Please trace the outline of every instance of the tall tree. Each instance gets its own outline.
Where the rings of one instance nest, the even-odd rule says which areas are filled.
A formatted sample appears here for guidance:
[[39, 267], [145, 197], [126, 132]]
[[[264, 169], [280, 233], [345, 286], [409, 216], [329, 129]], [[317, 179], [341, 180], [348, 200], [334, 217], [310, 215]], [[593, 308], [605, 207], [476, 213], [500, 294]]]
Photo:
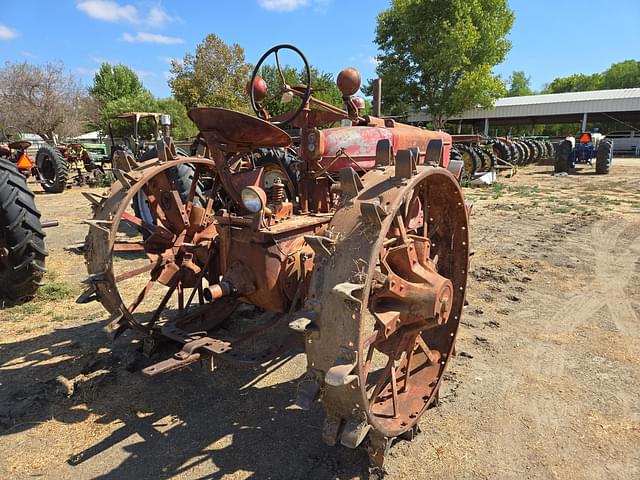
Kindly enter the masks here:
[[166, 113], [170, 115], [172, 124], [171, 131], [171, 136], [175, 139], [184, 139], [194, 137], [198, 132], [197, 128], [193, 122], [188, 118], [186, 109], [183, 104], [172, 97], [167, 97], [169, 98], [158, 99], [156, 103], [157, 105], [156, 110], [162, 113]]
[[188, 109], [199, 106], [213, 106], [246, 111], [250, 108], [245, 91], [245, 87], [252, 67], [245, 62], [244, 51], [238, 44], [228, 45], [215, 34], [208, 34], [202, 43], [197, 46], [195, 54], [187, 53], [181, 61], [172, 61], [171, 72], [172, 78], [168, 81], [175, 98], [179, 101]]
[[44, 138], [47, 142], [55, 144], [58, 137], [77, 135], [82, 133], [86, 108], [89, 102], [85, 90], [74, 77], [66, 74], [62, 63], [50, 63], [40, 66], [23, 63], [14, 64], [8, 62], [0, 70], [0, 127], [5, 128], [11, 126], [25, 133], [35, 133]]
[[589, 91], [601, 89], [602, 79], [601, 74], [595, 73], [590, 75], [582, 74], [576, 74], [566, 77], [559, 77], [550, 82], [544, 89], [544, 93], [561, 93], [568, 92]]
[[[139, 111], [167, 113], [172, 117], [172, 137], [181, 139], [193, 136], [197, 133], [195, 126], [187, 116], [185, 107], [174, 98], [157, 99], [143, 85], [137, 74], [127, 66], [121, 65], [111, 65], [105, 63], [95, 76], [90, 91], [99, 103], [99, 119], [97, 124], [103, 131], [107, 131], [110, 123], [114, 136], [131, 135], [131, 121], [113, 121], [113, 117], [124, 112]], [[143, 135], [152, 133], [149, 122], [142, 122], [141, 127]]]
[[493, 66], [503, 61], [511, 45], [506, 38], [514, 19], [514, 14], [509, 8], [506, 0], [392, 0], [391, 7], [379, 14], [377, 21], [376, 41], [382, 53], [378, 57], [377, 73], [382, 78], [383, 92], [383, 108], [386, 113], [403, 113], [408, 108], [427, 107], [436, 128], [443, 128], [447, 118], [475, 105], [490, 106], [493, 100], [505, 93], [505, 84], [492, 71]]
[[628, 60], [611, 65], [609, 69], [602, 73], [602, 81], [601, 88], [608, 89], [635, 88], [640, 87], [640, 61], [632, 60]]
[[112, 65], [108, 63], [102, 63], [99, 71], [95, 74], [92, 87], [90, 89], [90, 93], [100, 101], [105, 103], [125, 97], [134, 97], [144, 92], [145, 90], [137, 74], [130, 68], [122, 64]]
[[506, 95], [507, 97], [524, 96], [531, 95], [534, 93], [530, 86], [531, 78], [523, 71], [514, 71], [509, 78], [509, 87]]

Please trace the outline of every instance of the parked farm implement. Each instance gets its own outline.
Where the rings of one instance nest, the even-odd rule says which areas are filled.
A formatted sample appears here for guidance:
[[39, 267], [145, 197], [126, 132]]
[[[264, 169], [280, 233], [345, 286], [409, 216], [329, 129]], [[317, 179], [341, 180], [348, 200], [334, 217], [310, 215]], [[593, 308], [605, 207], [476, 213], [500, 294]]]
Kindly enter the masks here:
[[[87, 238], [88, 287], [78, 302], [97, 300], [112, 314], [107, 328], [114, 336], [129, 328], [143, 334], [148, 354], [160, 343], [175, 343], [178, 353], [144, 369], [146, 375], [158, 375], [201, 361], [247, 365], [263, 364], [304, 346], [309, 370], [298, 388], [297, 405], [308, 409], [319, 396], [327, 411], [321, 437], [330, 445], [366, 446], [373, 463], [381, 467], [390, 444], [397, 437], [412, 438], [425, 411], [436, 404], [443, 374], [452, 356], [464, 300], [469, 256], [468, 212], [459, 184], [462, 163], [450, 160], [451, 136], [361, 114], [353, 96], [360, 87], [360, 75], [353, 69], [342, 70], [337, 82], [345, 103], [341, 109], [313, 97], [307, 60], [295, 46], [279, 45], [266, 52], [256, 66], [247, 89], [257, 117], [219, 108], [197, 108], [188, 112], [203, 140], [194, 156], [180, 156], [168, 136], [156, 141], [155, 158], [140, 160], [117, 173], [118, 180], [107, 195], [93, 198], [94, 213]], [[295, 85], [267, 86], [257, 74], [267, 58], [283, 50], [297, 52], [305, 66], [304, 84]], [[269, 90], [278, 98], [295, 96], [300, 102], [293, 110], [272, 118], [261, 103]], [[170, 171], [184, 166], [194, 173], [185, 196]], [[143, 194], [147, 202], [149, 219], [136, 214], [131, 204]], [[258, 315], [232, 315], [243, 304], [269, 313]], [[296, 142], [281, 127], [300, 128]], [[347, 119], [352, 126], [320, 128]]]
[[0, 158], [10, 161], [16, 165], [21, 173], [26, 177], [33, 176], [42, 186], [45, 192], [52, 193], [61, 193], [65, 189], [68, 176], [68, 166], [64, 159], [63, 154], [55, 148], [49, 145], [44, 145], [39, 148], [35, 157], [35, 162], [29, 156], [27, 151], [32, 144], [30, 141], [23, 140], [21, 134], [11, 129], [11, 133], [4, 131], [4, 137], [9, 143], [0, 146]]
[[595, 174], [608, 174], [613, 160], [613, 140], [607, 138], [603, 135], [599, 133], [583, 132], [575, 143], [568, 139], [561, 142], [556, 151], [555, 158], [555, 172], [569, 172], [574, 169], [577, 164], [593, 165], [593, 160], [595, 160]]

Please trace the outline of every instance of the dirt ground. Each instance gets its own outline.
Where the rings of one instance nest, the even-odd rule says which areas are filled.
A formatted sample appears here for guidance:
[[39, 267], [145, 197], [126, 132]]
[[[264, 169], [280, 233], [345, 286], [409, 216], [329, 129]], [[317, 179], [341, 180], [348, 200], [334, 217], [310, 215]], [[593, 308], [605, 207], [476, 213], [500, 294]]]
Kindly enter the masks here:
[[[471, 220], [474, 252], [468, 295], [454, 361], [446, 375], [439, 406], [427, 412], [421, 422], [423, 433], [412, 442], [400, 442], [392, 448], [386, 467], [390, 478], [491, 479], [640, 479], [640, 159], [616, 160], [609, 176], [595, 176], [589, 168], [569, 177], [551, 177], [551, 167], [529, 167], [489, 188], [465, 188], [467, 197], [476, 201]], [[77, 188], [60, 195], [37, 195], [37, 201], [46, 219], [59, 218], [61, 226], [48, 231], [49, 285], [35, 302], [0, 312], [0, 478], [103, 479], [263, 479], [341, 479], [368, 478], [365, 452], [325, 446], [320, 439], [323, 411], [319, 402], [311, 412], [292, 408], [297, 386], [307, 364], [300, 354], [268, 369], [218, 369], [212, 373], [199, 367], [154, 378], [143, 378], [130, 336], [110, 342], [102, 330], [106, 316], [99, 304], [77, 305], [73, 302], [85, 273], [83, 257], [63, 248], [83, 240], [90, 209]], [[57, 377], [73, 378], [82, 373], [92, 377], [68, 397]]]

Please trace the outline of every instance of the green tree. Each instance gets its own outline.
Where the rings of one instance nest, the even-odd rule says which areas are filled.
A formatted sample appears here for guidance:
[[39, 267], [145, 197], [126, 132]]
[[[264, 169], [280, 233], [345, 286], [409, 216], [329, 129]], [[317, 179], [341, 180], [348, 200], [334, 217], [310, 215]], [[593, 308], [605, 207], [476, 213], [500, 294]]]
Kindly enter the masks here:
[[[268, 89], [267, 97], [261, 102], [271, 116], [275, 116], [292, 110], [296, 108], [300, 105], [300, 100], [296, 97], [288, 103], [282, 103], [279, 91], [282, 85], [281, 77], [275, 66], [271, 65], [264, 65], [261, 69], [259, 75], [265, 80]], [[341, 108], [343, 104], [342, 95], [337, 86], [331, 73], [322, 72], [311, 65], [310, 69], [312, 92], [314, 97], [320, 100]], [[288, 65], [281, 66], [286, 82], [290, 86], [306, 82], [306, 78], [304, 69], [297, 70], [293, 67]]]
[[195, 54], [187, 53], [181, 61], [172, 61], [171, 71], [172, 77], [169, 81], [174, 97], [188, 109], [199, 106], [213, 106], [245, 111], [250, 109], [248, 100], [245, 91], [246, 83], [250, 74], [251, 66], [245, 62], [244, 51], [238, 44], [228, 45], [214, 34], [208, 34], [202, 43], [197, 46]]
[[595, 73], [590, 75], [582, 74], [576, 74], [566, 77], [560, 77], [555, 79], [546, 86], [543, 93], [559, 93], [570, 92], [589, 91], [601, 89], [602, 81], [601, 74]]
[[386, 113], [402, 114], [409, 108], [427, 107], [436, 128], [442, 128], [447, 118], [477, 105], [489, 107], [494, 99], [505, 94], [505, 84], [491, 71], [494, 66], [503, 61], [511, 45], [506, 38], [514, 19], [514, 14], [509, 8], [506, 0], [392, 0], [392, 6], [378, 15], [375, 40], [382, 53], [378, 55], [377, 73], [382, 78], [383, 92], [383, 108]]
[[171, 130], [171, 136], [175, 139], [184, 139], [194, 137], [198, 132], [197, 128], [193, 122], [188, 118], [187, 111], [184, 105], [172, 97], [157, 100], [156, 105], [157, 103], [156, 111], [169, 114], [171, 118], [172, 125]]
[[509, 87], [506, 95], [507, 97], [524, 96], [530, 95], [534, 94], [534, 93], [530, 86], [530, 82], [531, 78], [523, 71], [514, 71], [509, 78]]
[[143, 86], [137, 74], [130, 68], [122, 64], [112, 65], [108, 63], [102, 63], [99, 71], [95, 74], [92, 87], [89, 90], [91, 94], [104, 104], [125, 97], [134, 97], [141, 94], [146, 90]]
[[[109, 124], [111, 124], [113, 134], [118, 137], [130, 135], [132, 130], [132, 125], [130, 121], [120, 120], [112, 120], [115, 116], [122, 113], [134, 111], [168, 113], [172, 118], [172, 137], [181, 139], [193, 136], [197, 133], [197, 129], [188, 117], [186, 108], [174, 98], [157, 99], [144, 87], [137, 74], [128, 67], [121, 65], [112, 65], [104, 63], [95, 77], [90, 91], [99, 104], [99, 118], [97, 126], [107, 133]], [[141, 135], [148, 135], [152, 133], [151, 122], [144, 121], [140, 123]]]
[[628, 60], [611, 65], [609, 69], [602, 73], [601, 80], [601, 88], [607, 89], [635, 88], [640, 87], [640, 61]]

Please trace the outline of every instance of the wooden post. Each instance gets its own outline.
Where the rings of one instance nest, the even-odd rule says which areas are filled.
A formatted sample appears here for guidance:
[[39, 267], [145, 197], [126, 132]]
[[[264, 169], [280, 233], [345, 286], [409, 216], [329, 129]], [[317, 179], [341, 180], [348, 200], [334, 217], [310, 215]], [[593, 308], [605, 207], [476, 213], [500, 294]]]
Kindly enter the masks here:
[[381, 78], [377, 78], [372, 81], [373, 93], [373, 116], [377, 117], [381, 116]]

